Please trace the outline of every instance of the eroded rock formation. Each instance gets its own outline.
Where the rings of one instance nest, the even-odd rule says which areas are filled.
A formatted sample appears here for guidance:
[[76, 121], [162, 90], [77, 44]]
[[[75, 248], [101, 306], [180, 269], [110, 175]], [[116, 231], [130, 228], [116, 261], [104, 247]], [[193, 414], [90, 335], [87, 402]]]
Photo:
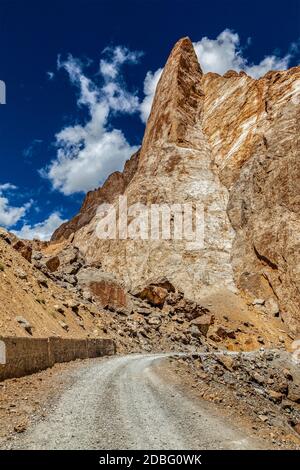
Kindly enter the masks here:
[[[225, 289], [235, 292], [245, 292], [254, 298], [261, 297], [279, 305], [280, 315], [294, 333], [300, 328], [299, 213], [299, 148], [300, 66], [284, 71], [269, 72], [261, 79], [255, 80], [245, 74], [231, 71], [222, 76], [213, 73], [203, 74], [190, 40], [185, 37], [176, 44], [168, 60], [158, 86], [140, 151], [127, 163], [123, 174], [115, 172], [101, 188], [88, 194], [80, 212], [73, 220], [59, 228], [52, 237], [54, 241], [72, 236], [72, 243], [79, 248], [89, 262], [101, 262], [101, 269], [113, 274], [131, 290], [142, 287], [163, 276], [192, 300], [198, 300], [211, 291]], [[116, 203], [120, 194], [126, 195], [130, 204], [181, 204], [189, 202], [203, 204], [205, 215], [204, 247], [191, 251], [184, 240], [99, 240], [96, 234], [97, 219], [96, 214], [97, 206], [103, 202]]]

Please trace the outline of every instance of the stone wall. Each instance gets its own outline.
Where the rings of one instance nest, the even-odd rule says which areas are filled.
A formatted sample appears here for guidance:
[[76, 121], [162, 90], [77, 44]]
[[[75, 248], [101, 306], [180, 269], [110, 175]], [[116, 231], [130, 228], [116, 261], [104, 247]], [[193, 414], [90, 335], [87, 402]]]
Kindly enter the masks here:
[[[2, 347], [2, 352], [1, 356], [5, 358], [5, 365], [0, 360], [0, 381], [5, 379], [19, 377], [43, 370], [54, 365], [55, 363], [71, 361], [80, 358], [82, 359], [115, 354], [115, 345], [113, 341], [109, 339], [69, 339], [53, 337], [47, 338], [0, 337], [0, 343]], [[3, 350], [5, 344], [5, 352]]]

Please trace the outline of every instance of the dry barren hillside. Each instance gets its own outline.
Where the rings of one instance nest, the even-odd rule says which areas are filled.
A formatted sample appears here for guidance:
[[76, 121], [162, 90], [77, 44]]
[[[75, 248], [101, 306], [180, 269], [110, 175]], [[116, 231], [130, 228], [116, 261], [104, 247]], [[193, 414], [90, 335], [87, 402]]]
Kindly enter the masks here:
[[[192, 351], [202, 344], [209, 344], [213, 347], [221, 346], [233, 350], [251, 350], [262, 346], [271, 347], [289, 347], [292, 338], [279, 317], [275, 317], [265, 320], [268, 316], [264, 306], [259, 304], [253, 305], [248, 298], [220, 289], [218, 293], [213, 293], [203, 297], [201, 304], [189, 300], [170, 285], [152, 286], [143, 293], [130, 294], [124, 285], [120, 283], [112, 276], [95, 267], [81, 264], [78, 260], [78, 252], [71, 250], [65, 242], [48, 245], [38, 244], [39, 251], [33, 249], [30, 262], [14, 247], [17, 243], [24, 245], [26, 254], [31, 251], [32, 242], [21, 242], [3, 230], [0, 239], [0, 292], [1, 310], [0, 323], [2, 336], [46, 337], [57, 336], [68, 338], [101, 337], [110, 337], [116, 341], [118, 351], [146, 351], [181, 350]], [[66, 271], [76, 271], [76, 275], [67, 274]]]
[[1, 305], [0, 326], [1, 336], [17, 336], [40, 337], [54, 336], [69, 337], [84, 337], [88, 335], [97, 335], [100, 330], [102, 334], [100, 315], [93, 306], [82, 303], [74, 294], [60, 287], [19, 253], [13, 246], [15, 239], [10, 240], [9, 235], [2, 231], [0, 238], [0, 301]]

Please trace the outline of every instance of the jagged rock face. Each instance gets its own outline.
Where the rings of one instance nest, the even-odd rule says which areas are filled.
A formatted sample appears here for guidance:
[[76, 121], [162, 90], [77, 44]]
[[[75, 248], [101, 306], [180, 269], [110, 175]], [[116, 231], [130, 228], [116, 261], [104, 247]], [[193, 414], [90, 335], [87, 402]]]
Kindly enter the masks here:
[[279, 300], [282, 318], [288, 323], [292, 331], [296, 332], [299, 327], [300, 287], [299, 265], [300, 259], [299, 242], [300, 162], [299, 158], [300, 104], [300, 66], [283, 72], [270, 72], [258, 81], [243, 74], [231, 73], [221, 77], [215, 74], [207, 74], [204, 78], [202, 84], [205, 96], [204, 109], [204, 131], [208, 138], [212, 150], [214, 165], [222, 181], [230, 191], [230, 196], [227, 211], [236, 234], [232, 252], [232, 261], [237, 285], [257, 297], [273, 297]]
[[[139, 155], [131, 167], [130, 178], [116, 189], [112, 183], [106, 182], [108, 195], [102, 193], [103, 188], [92, 193], [93, 204], [90, 205], [91, 196], [87, 197], [80, 214], [76, 216], [81, 223], [58, 229], [55, 239], [75, 233], [74, 242], [89, 260], [101, 260], [102, 269], [113, 273], [133, 289], [164, 276], [187, 296], [197, 300], [210, 288], [243, 289], [255, 297], [273, 298], [279, 303], [281, 315], [295, 333], [300, 324], [299, 223], [299, 149], [300, 67], [281, 72], [270, 72], [257, 81], [245, 74], [229, 71], [222, 77], [214, 73], [202, 74], [190, 40], [185, 37], [176, 44], [166, 65], [158, 86]], [[190, 251], [184, 241], [132, 241], [125, 240], [107, 241], [99, 240], [95, 234], [97, 220], [94, 216], [96, 205], [104, 201], [112, 202], [122, 192], [126, 195], [129, 203], [202, 203], [205, 209], [205, 230], [204, 249]]]
[[[300, 221], [299, 216], [300, 189], [299, 132], [299, 115], [300, 67], [285, 72], [271, 73], [248, 87], [249, 93], [243, 108], [250, 107], [251, 101], [257, 104], [247, 122], [253, 124], [239, 127], [245, 128], [240, 147], [236, 146], [236, 151], [245, 162], [237, 176], [232, 178], [228, 211], [233, 226], [236, 231], [236, 237], [232, 253], [232, 259], [238, 285], [256, 295], [266, 297], [272, 295], [278, 298], [282, 316], [295, 333], [299, 326], [300, 288], [299, 264], [300, 260], [299, 239]], [[229, 160], [235, 157], [233, 153], [223, 168], [224, 177], [233, 163]], [[257, 98], [258, 89], [262, 100], [261, 104]], [[239, 103], [233, 103], [236, 107]]]
[[97, 238], [95, 231], [97, 218], [77, 232], [74, 241], [87, 258], [88, 262], [98, 258], [101, 262], [103, 270], [114, 273], [117, 277], [125, 281], [129, 288], [134, 289], [145, 284], [149, 281], [164, 276], [176, 287], [180, 287], [189, 298], [196, 299], [208, 286], [221, 285], [235, 289], [230, 259], [230, 253], [234, 234], [226, 213], [228, 198], [228, 191], [220, 182], [212, 167], [212, 157], [208, 141], [202, 129], [204, 95], [201, 87], [202, 73], [191, 43], [188, 39], [183, 39], [174, 47], [158, 86], [152, 110], [139, 156], [139, 164], [136, 172], [124, 193], [127, 197], [129, 205], [136, 203], [151, 204], [196, 203], [203, 204], [206, 213], [205, 222], [205, 243], [203, 249], [191, 250], [186, 240], [116, 240], [104, 241]]
[[103, 186], [87, 193], [82, 206], [78, 215], [69, 221], [61, 225], [52, 235], [52, 241], [56, 241], [63, 238], [68, 239], [71, 235], [90, 222], [95, 215], [99, 204], [105, 202], [112, 203], [117, 196], [124, 193], [124, 191], [131, 180], [136, 171], [138, 162], [139, 152], [136, 152], [126, 163], [123, 172], [115, 172], [108, 177]]

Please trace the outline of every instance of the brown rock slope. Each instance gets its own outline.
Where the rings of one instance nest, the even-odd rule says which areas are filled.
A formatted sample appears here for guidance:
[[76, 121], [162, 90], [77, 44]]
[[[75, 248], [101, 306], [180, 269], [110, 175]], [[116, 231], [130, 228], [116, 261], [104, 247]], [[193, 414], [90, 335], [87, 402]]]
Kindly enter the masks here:
[[1, 307], [0, 318], [0, 336], [11, 336], [44, 337], [54, 336], [74, 338], [93, 337], [107, 337], [102, 327], [105, 320], [101, 318], [98, 310], [90, 302], [85, 302], [74, 293], [61, 287], [51, 279], [45, 270], [45, 274], [21, 255], [11, 244], [9, 235], [3, 238], [4, 231], [0, 231], [0, 303]]
[[[249, 350], [261, 347], [289, 347], [291, 339], [278, 317], [270, 318], [266, 325], [265, 305], [251, 305], [242, 298], [232, 293], [220, 290], [204, 297], [201, 303], [192, 301], [166, 279], [161, 280], [133, 293], [128, 292], [124, 283], [117, 280], [115, 276], [102, 270], [100, 265], [87, 264], [79, 250], [66, 242], [50, 245], [18, 240], [3, 229], [0, 233], [0, 299], [1, 303], [0, 324], [2, 336], [25, 336], [29, 338], [36, 337], [59, 336], [68, 338], [87, 337], [111, 338], [115, 341], [118, 352], [138, 351], [180, 351], [193, 352], [203, 348], [225, 347], [230, 350]], [[32, 249], [30, 262], [23, 257], [27, 255], [28, 248]]]
[[[298, 234], [299, 230], [299, 145], [300, 67], [280, 72], [270, 72], [257, 81], [245, 74], [229, 71], [223, 76], [202, 73], [190, 40], [185, 37], [176, 44], [168, 60], [158, 86], [140, 152], [126, 168], [124, 177], [112, 176], [102, 188], [88, 195], [79, 215], [56, 232], [53, 237], [54, 241], [74, 235], [72, 243], [80, 249], [88, 261], [101, 263], [102, 269], [112, 273], [133, 290], [163, 276], [192, 299], [198, 301], [223, 289], [225, 297], [239, 289], [247, 294], [251, 301], [262, 296], [262, 309], [266, 315], [280, 315], [295, 335], [299, 328], [300, 287]], [[205, 212], [205, 241], [203, 249], [191, 250], [183, 240], [144, 241], [138, 240], [98, 240], [95, 231], [97, 224], [96, 205], [104, 201], [113, 202], [120, 193], [127, 195], [129, 204], [140, 202], [145, 204], [197, 202], [203, 204]], [[115, 178], [121, 178], [121, 184], [115, 184]]]
[[88, 192], [85, 198], [80, 211], [79, 214], [69, 221], [61, 225], [53, 234], [52, 239], [55, 240], [59, 240], [63, 238], [67, 239], [75, 232], [85, 225], [89, 223], [95, 215], [99, 204], [105, 202], [112, 203], [119, 194], [123, 194], [125, 190], [132, 178], [137, 168], [138, 160], [138, 151], [126, 162], [123, 172], [115, 172], [109, 176], [103, 186], [93, 191]]

